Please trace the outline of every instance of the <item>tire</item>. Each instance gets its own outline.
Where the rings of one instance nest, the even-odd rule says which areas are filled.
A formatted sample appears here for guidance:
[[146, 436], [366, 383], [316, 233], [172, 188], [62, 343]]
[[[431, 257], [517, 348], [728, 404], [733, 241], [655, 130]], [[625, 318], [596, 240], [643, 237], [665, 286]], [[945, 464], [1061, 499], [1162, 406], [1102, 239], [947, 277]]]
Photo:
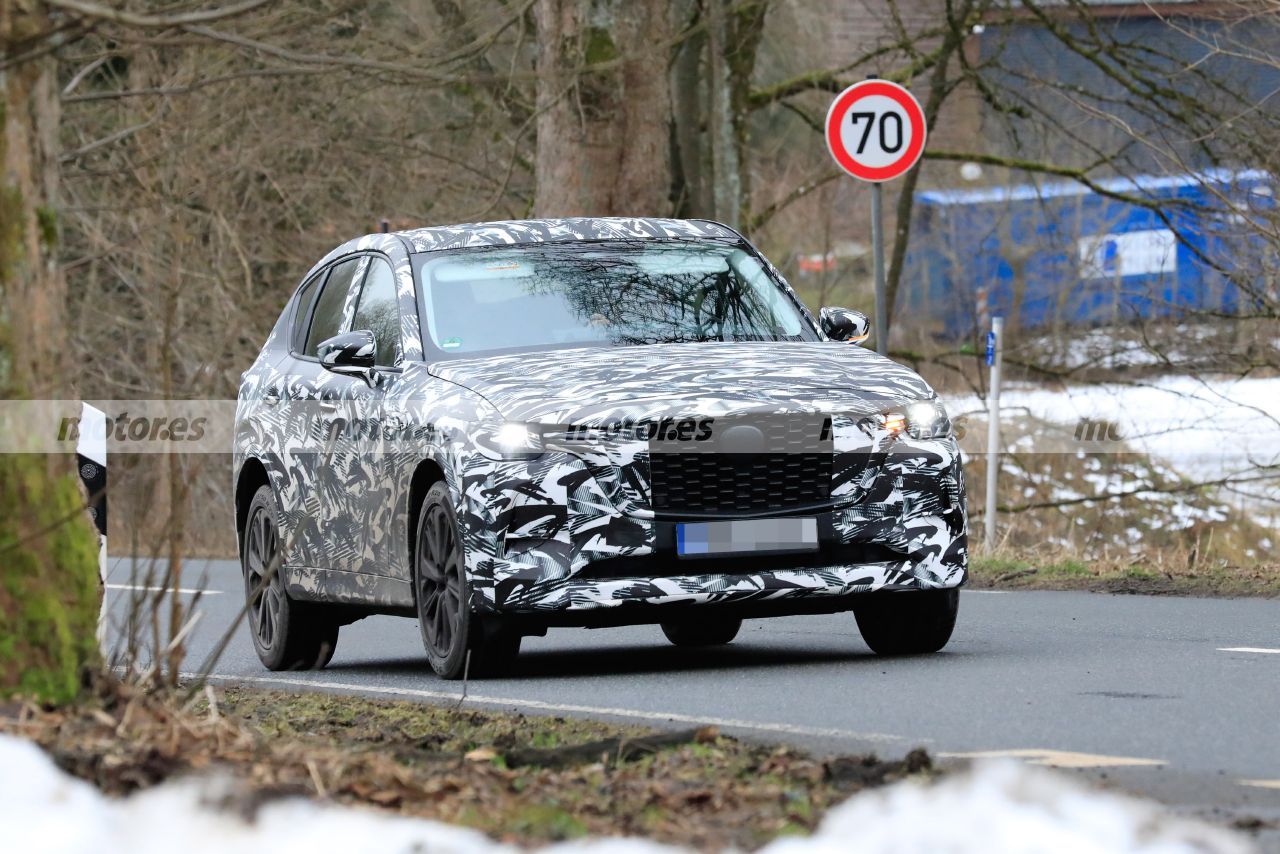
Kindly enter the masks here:
[[667, 622], [661, 623], [662, 632], [672, 644], [681, 647], [702, 647], [728, 644], [734, 640], [742, 625], [742, 619], [713, 619], [695, 621]]
[[509, 671], [518, 655], [522, 637], [495, 619], [482, 619], [471, 611], [469, 582], [466, 577], [464, 554], [455, 512], [446, 485], [438, 481], [429, 489], [420, 509], [413, 552], [415, 604], [425, 650], [432, 669], [445, 680], [500, 675]]
[[276, 559], [279, 546], [278, 522], [274, 497], [269, 486], [264, 485], [255, 493], [248, 510], [241, 546], [241, 555], [250, 630], [255, 650], [263, 665], [273, 671], [323, 668], [333, 658], [339, 633], [339, 624], [324, 606], [295, 600], [287, 594], [279, 566], [264, 583], [263, 579]]
[[864, 640], [873, 651], [880, 655], [918, 655], [938, 652], [947, 644], [953, 632], [958, 611], [959, 588], [876, 593], [869, 595], [855, 607], [855, 617]]

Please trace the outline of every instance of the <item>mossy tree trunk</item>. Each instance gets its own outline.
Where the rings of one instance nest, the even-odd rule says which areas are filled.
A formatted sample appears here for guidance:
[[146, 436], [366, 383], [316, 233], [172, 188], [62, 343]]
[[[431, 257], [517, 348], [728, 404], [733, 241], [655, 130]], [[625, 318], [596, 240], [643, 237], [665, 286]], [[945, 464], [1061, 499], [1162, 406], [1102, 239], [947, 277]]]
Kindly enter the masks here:
[[537, 0], [534, 8], [538, 37], [535, 183], [534, 213], [538, 216], [613, 215], [660, 216], [671, 213], [670, 94], [668, 68], [672, 30], [670, 0]]
[[[37, 0], [0, 0], [0, 58], [31, 57], [0, 71], [0, 399], [69, 397], [75, 394], [66, 358], [64, 311], [67, 291], [54, 259], [57, 235], [57, 144], [59, 112], [55, 61], [38, 49], [52, 27]], [[96, 625], [101, 593], [98, 576], [96, 536], [82, 510], [84, 502], [72, 455], [0, 454], [0, 696], [19, 693], [53, 701], [66, 701], [78, 694], [85, 669], [97, 661]]]

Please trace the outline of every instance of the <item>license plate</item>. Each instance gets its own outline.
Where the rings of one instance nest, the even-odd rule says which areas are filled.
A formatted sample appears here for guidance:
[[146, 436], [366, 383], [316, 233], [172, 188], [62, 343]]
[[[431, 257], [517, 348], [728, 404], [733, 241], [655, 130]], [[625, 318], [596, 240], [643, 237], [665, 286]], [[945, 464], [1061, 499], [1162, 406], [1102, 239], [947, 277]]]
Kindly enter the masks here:
[[682, 557], [703, 557], [742, 554], [759, 554], [818, 551], [819, 546], [816, 517], [791, 517], [787, 518], [684, 523], [677, 524], [676, 531], [677, 556]]

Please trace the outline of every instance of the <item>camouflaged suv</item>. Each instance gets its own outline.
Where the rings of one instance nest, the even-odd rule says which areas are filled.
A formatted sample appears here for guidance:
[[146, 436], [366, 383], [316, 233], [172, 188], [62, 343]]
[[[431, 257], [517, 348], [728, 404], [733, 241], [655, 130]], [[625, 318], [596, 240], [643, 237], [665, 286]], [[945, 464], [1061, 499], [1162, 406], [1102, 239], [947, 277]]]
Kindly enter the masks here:
[[930, 387], [914, 372], [858, 345], [869, 334], [865, 316], [843, 309], [824, 309], [816, 320], [769, 262], [735, 230], [709, 221], [586, 218], [473, 224], [358, 237], [332, 251], [305, 276], [240, 385], [234, 465], [236, 517], [254, 645], [269, 669], [323, 666], [333, 654], [340, 626], [375, 612], [417, 617], [431, 666], [446, 679], [491, 672], [512, 664], [523, 636], [543, 634], [548, 627], [657, 623], [674, 644], [688, 646], [729, 643], [745, 618], [852, 611], [867, 643], [879, 654], [938, 651], [950, 638], [967, 565], [965, 500], [960, 458], [947, 414]]

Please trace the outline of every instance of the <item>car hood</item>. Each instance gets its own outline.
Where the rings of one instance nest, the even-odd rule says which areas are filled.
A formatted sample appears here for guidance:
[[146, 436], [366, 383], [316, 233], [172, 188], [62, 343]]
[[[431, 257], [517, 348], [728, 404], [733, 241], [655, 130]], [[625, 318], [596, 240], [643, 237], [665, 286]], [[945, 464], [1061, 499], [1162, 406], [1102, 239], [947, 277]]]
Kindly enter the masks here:
[[856, 412], [876, 411], [894, 403], [933, 396], [932, 390], [916, 372], [859, 346], [835, 342], [712, 342], [651, 345], [620, 348], [580, 348], [436, 362], [429, 367], [430, 373], [475, 391], [493, 404], [507, 420], [547, 424], [586, 424], [614, 417], [673, 413], [714, 415], [753, 411], [801, 411]]

